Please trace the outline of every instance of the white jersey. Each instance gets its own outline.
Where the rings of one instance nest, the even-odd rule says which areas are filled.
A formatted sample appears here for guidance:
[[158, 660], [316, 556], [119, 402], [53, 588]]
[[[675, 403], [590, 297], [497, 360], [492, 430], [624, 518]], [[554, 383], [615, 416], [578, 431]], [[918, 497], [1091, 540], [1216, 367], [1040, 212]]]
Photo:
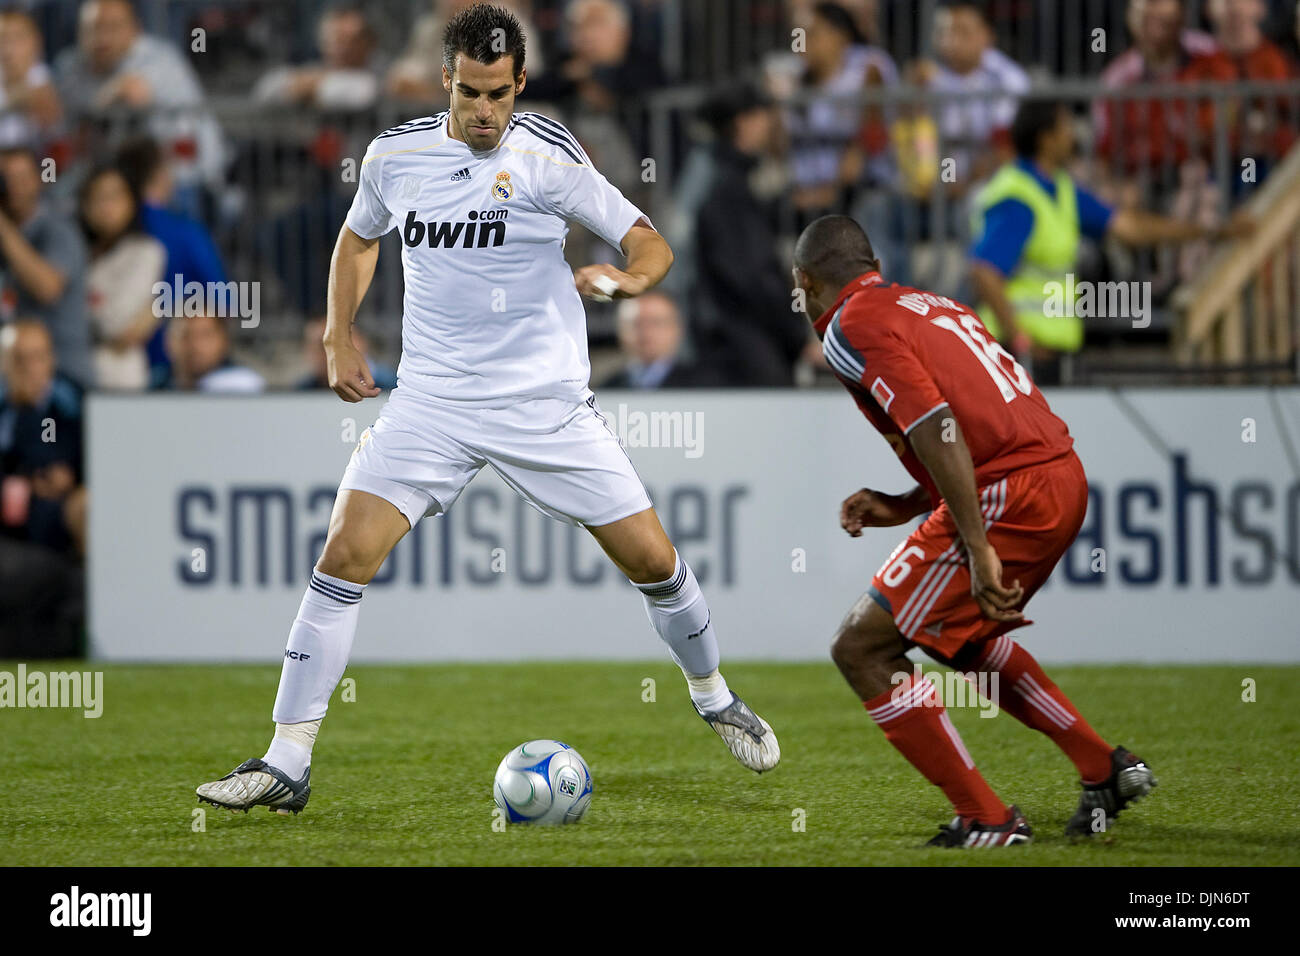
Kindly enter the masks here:
[[398, 227], [402, 238], [404, 280], [403, 353], [398, 373], [399, 385], [440, 400], [501, 404], [520, 398], [585, 399], [590, 373], [584, 308], [562, 250], [569, 220], [576, 220], [616, 247], [643, 214], [596, 170], [575, 139], [560, 123], [535, 113], [515, 113], [496, 148], [481, 152], [448, 135], [446, 111], [387, 130], [374, 139], [368, 148], [346, 224], [357, 235], [370, 240]]

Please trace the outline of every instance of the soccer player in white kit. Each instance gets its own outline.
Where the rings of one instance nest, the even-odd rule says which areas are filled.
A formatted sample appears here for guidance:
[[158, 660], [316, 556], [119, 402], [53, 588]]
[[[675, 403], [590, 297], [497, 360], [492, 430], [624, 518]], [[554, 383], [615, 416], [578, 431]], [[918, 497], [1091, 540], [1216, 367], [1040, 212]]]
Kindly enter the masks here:
[[[301, 811], [310, 795], [310, 757], [319, 726], [349, 657], [364, 589], [395, 545], [422, 517], [446, 511], [481, 468], [488, 465], [532, 505], [548, 515], [587, 527], [615, 564], [642, 593], [650, 621], [683, 671], [694, 707], [745, 767], [761, 772], [776, 766], [780, 755], [775, 733], [725, 684], [708, 608], [694, 575], [671, 544], [627, 455], [599, 412], [590, 381], [582, 297], [634, 297], [660, 282], [672, 263], [672, 252], [647, 218], [596, 171], [574, 137], [560, 124], [539, 114], [514, 111], [515, 97], [525, 88], [524, 36], [513, 14], [481, 2], [453, 17], [445, 28], [443, 85], [450, 95], [450, 110], [390, 129], [372, 140], [361, 168], [358, 191], [335, 246], [329, 281], [325, 340], [331, 388], [347, 402], [379, 395], [362, 354], [350, 342], [351, 323], [374, 274], [379, 238], [395, 227], [402, 232], [405, 289], [400, 380], [374, 425], [364, 432], [340, 484], [325, 545], [290, 631], [274, 710], [275, 734], [268, 751], [196, 791], [201, 800], [240, 811], [260, 804], [283, 813]], [[576, 220], [623, 251], [626, 269], [594, 264], [572, 273], [562, 255], [568, 220]]]

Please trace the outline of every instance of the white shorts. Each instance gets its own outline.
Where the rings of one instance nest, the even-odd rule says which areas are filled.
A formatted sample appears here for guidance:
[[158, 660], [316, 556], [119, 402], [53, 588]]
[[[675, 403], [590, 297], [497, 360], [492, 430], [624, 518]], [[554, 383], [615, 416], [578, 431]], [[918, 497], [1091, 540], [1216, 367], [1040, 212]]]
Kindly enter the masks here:
[[608, 426], [592, 394], [580, 403], [554, 399], [524, 400], [504, 408], [465, 407], [437, 401], [399, 386], [393, 391], [375, 423], [364, 431], [338, 488], [368, 492], [389, 501], [406, 516], [412, 528], [424, 516], [447, 511], [484, 465], [489, 465], [532, 506], [544, 514], [578, 525], [600, 526], [651, 508], [650, 499], [640, 478], [614, 432]]

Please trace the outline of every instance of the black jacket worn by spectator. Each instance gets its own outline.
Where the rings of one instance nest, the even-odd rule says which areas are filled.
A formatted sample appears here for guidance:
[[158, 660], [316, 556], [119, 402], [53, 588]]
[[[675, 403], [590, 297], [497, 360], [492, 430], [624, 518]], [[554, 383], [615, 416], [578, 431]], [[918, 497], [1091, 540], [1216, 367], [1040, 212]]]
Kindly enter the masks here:
[[810, 337], [806, 316], [792, 309], [790, 269], [779, 261], [772, 206], [756, 197], [748, 181], [757, 161], [724, 143], [715, 148], [712, 184], [696, 217], [697, 280], [694, 303], [697, 344], [703, 362], [718, 369], [727, 385], [792, 387], [794, 364]]
[[63, 522], [63, 503], [25, 494], [17, 496], [22, 503], [13, 509], [10, 482], [28, 483], [32, 475], [53, 464], [67, 465], [80, 484], [82, 477], [82, 426], [79, 389], [67, 379], [58, 378], [41, 404], [35, 407], [18, 407], [0, 394], [0, 487], [4, 488], [5, 507], [0, 507], [0, 658], [59, 658], [80, 655], [85, 641], [85, 576]]
[[[82, 440], [81, 389], [69, 379], [60, 376], [55, 378], [45, 398], [36, 406], [17, 406], [0, 393], [0, 482], [12, 478], [27, 480], [50, 465], [63, 464], [70, 469], [78, 485], [82, 483]], [[72, 543], [63, 521], [63, 502], [44, 499], [31, 495], [24, 522], [17, 526], [7, 525], [0, 516], [0, 535], [32, 542], [58, 552], [69, 552]]]
[[[715, 387], [725, 384], [718, 376], [707, 369], [688, 362], [675, 362], [655, 388], [660, 389]], [[626, 366], [602, 381], [598, 387], [602, 389], [634, 389], [639, 387]]]

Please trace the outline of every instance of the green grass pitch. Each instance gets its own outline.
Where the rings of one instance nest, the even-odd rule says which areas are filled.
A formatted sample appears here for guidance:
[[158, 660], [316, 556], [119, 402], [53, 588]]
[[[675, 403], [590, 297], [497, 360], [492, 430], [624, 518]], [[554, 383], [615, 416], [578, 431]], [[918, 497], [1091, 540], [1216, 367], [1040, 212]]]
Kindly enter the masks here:
[[[779, 731], [784, 756], [778, 769], [761, 777], [741, 768], [690, 708], [680, 673], [668, 662], [354, 666], [355, 702], [335, 697], [315, 750], [312, 799], [302, 815], [288, 818], [257, 808], [245, 816], [207, 806], [201, 819], [192, 788], [264, 752], [279, 666], [106, 666], [103, 717], [89, 720], [70, 710], [0, 709], [0, 845], [6, 865], [873, 865], [1300, 865], [1300, 710], [1293, 701], [1300, 668], [1245, 665], [1206, 667], [1065, 667], [1048, 669], [1104, 737], [1147, 758], [1161, 783], [1153, 795], [1124, 813], [1110, 833], [1079, 846], [1067, 842], [1061, 830], [1078, 797], [1074, 769], [1049, 741], [1004, 715], [984, 720], [975, 709], [954, 710], [953, 719], [989, 781], [1004, 799], [1019, 804], [1036, 830], [1035, 845], [991, 851], [949, 851], [918, 848], [950, 814], [947, 804], [886, 742], [830, 664], [730, 663], [728, 681]], [[579, 749], [592, 768], [596, 793], [588, 816], [575, 827], [493, 829], [491, 782], [497, 762], [512, 746], [536, 737], [555, 737]], [[90, 670], [85, 662], [37, 662], [29, 670]], [[1246, 677], [1255, 680], [1255, 703], [1241, 700]], [[644, 701], [646, 677], [656, 681], [654, 702]]]

